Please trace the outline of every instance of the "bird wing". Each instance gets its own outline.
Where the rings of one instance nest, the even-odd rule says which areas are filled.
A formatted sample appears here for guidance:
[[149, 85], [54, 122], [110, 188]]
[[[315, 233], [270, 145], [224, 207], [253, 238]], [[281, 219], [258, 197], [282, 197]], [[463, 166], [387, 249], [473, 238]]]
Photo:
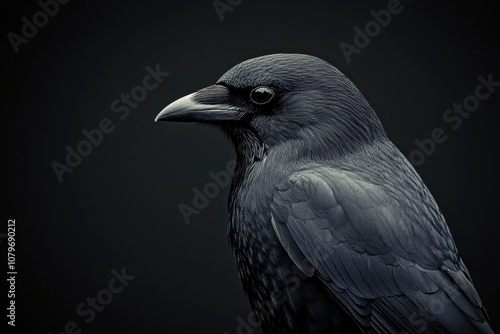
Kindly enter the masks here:
[[316, 275], [321, 279], [334, 299], [353, 317], [366, 333], [493, 333], [486, 320], [486, 315], [465, 267], [459, 258], [447, 227], [432, 198], [429, 211], [419, 212], [418, 207], [409, 199], [388, 190], [387, 185], [377, 185], [355, 173], [324, 167], [294, 173], [275, 189], [271, 206], [272, 225], [281, 243], [299, 269], [309, 276]]

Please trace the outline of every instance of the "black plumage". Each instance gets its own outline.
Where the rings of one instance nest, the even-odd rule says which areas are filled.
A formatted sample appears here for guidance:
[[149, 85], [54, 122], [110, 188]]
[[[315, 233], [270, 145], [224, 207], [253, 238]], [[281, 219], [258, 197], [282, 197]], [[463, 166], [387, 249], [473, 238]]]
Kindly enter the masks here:
[[445, 221], [435, 201], [411, 165], [387, 137], [378, 117], [353, 83], [331, 65], [310, 55], [277, 54], [250, 59], [232, 68], [213, 85], [178, 100], [168, 106], [157, 116], [157, 120], [198, 122], [215, 125], [229, 135], [236, 147], [237, 161], [229, 198], [229, 236], [244, 289], [265, 333], [494, 333], [487, 322], [487, 316], [467, 270], [460, 257]]

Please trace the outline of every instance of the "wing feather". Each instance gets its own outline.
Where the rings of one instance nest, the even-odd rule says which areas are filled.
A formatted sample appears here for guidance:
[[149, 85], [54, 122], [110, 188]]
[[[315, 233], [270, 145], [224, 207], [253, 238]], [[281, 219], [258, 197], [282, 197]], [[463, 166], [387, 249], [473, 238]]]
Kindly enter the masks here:
[[[460, 332], [493, 333], [486, 320], [486, 316], [479, 298], [458, 255], [446, 225], [437, 207], [418, 211], [419, 205], [395, 190], [387, 191], [386, 187], [374, 184], [354, 174], [329, 168], [318, 168], [314, 170], [297, 172], [275, 190], [272, 206], [272, 224], [280, 241], [294, 263], [308, 276], [317, 275], [329, 290], [333, 298], [339, 302], [367, 333], [391, 333], [405, 331], [411, 333], [441, 333]], [[436, 205], [430, 201], [429, 206]]]

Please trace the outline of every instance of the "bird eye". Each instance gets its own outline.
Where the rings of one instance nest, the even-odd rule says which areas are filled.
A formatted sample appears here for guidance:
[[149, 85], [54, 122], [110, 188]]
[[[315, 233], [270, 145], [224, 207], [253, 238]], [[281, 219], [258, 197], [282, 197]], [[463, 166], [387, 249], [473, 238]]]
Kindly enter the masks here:
[[251, 101], [258, 105], [262, 105], [267, 103], [271, 101], [275, 95], [275, 94], [274, 90], [268, 87], [264, 86], [260, 86], [255, 88], [250, 92], [250, 97]]

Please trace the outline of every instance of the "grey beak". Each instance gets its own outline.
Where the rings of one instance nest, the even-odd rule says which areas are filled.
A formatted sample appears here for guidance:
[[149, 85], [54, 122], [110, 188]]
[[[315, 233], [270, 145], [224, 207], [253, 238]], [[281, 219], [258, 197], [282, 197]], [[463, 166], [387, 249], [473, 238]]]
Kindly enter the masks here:
[[155, 122], [162, 121], [193, 122], [211, 122], [239, 120], [243, 113], [241, 109], [230, 104], [231, 99], [231, 95], [229, 91], [226, 87], [219, 85], [212, 85], [201, 90], [183, 97], [173, 102], [163, 109], [155, 118]]

